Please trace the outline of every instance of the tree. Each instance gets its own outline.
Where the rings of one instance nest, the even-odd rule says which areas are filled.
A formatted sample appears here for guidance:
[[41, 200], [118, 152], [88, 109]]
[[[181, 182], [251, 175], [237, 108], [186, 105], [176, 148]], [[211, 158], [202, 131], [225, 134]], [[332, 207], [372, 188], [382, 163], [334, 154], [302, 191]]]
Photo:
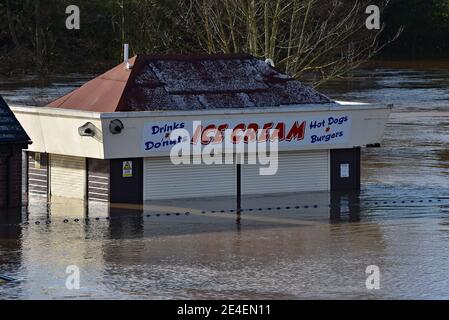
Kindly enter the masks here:
[[392, 33], [389, 38], [379, 41], [380, 30], [367, 30], [365, 26], [366, 15], [366, 5], [378, 2], [383, 9], [389, 0], [123, 0], [103, 1], [77, 0], [81, 15], [81, 30], [69, 30], [65, 29], [65, 8], [74, 2], [70, 0], [0, 0], [0, 66], [6, 66], [15, 70], [26, 70], [51, 73], [77, 71], [98, 72], [121, 61], [123, 43], [129, 43], [133, 53], [196, 53], [200, 52], [219, 53], [251, 53], [257, 57], [273, 59], [277, 67], [297, 78], [303, 78], [305, 74], [312, 73], [316, 75], [313, 82], [317, 86], [332, 78], [343, 76], [378, 53], [392, 39], [396, 38], [396, 33]]
[[397, 28], [402, 27], [403, 31], [402, 36], [384, 51], [383, 56], [397, 58], [418, 58], [447, 57], [449, 50], [449, 43], [447, 40], [449, 33], [449, 0], [394, 0], [385, 12], [383, 16], [386, 23], [386, 29], [383, 35], [384, 38], [389, 37], [394, 33]]
[[[259, 57], [273, 60], [278, 67], [297, 78], [307, 73], [313, 72], [319, 76], [315, 80], [316, 87], [334, 77], [341, 77], [378, 53], [390, 40], [383, 43], [379, 41], [380, 30], [367, 30], [365, 23], [367, 16], [364, 9], [374, 1], [360, 0], [339, 1], [301, 0], [191, 0], [186, 2], [184, 19], [195, 34], [195, 39], [200, 47], [209, 53], [220, 52], [228, 53], [247, 52]], [[383, 10], [388, 1], [380, 3]], [[395, 34], [393, 40], [399, 35]]]

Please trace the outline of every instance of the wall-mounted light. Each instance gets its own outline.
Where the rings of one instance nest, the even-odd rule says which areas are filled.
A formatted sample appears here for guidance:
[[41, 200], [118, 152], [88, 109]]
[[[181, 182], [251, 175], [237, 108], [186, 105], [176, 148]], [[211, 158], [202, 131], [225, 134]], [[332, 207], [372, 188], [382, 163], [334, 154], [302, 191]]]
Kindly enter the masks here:
[[118, 119], [115, 119], [111, 121], [109, 125], [109, 129], [112, 134], [120, 134], [124, 128], [123, 122]]
[[78, 128], [79, 135], [82, 136], [88, 136], [92, 137], [95, 136], [95, 126], [90, 122], [88, 122], [82, 126]]

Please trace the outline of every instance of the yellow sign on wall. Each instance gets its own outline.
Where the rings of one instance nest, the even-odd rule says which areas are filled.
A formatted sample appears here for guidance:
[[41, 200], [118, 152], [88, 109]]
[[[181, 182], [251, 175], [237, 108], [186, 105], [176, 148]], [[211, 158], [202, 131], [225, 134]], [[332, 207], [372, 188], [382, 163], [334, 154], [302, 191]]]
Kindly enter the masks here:
[[122, 177], [126, 178], [127, 177], [131, 177], [133, 176], [132, 161], [123, 161], [122, 168]]

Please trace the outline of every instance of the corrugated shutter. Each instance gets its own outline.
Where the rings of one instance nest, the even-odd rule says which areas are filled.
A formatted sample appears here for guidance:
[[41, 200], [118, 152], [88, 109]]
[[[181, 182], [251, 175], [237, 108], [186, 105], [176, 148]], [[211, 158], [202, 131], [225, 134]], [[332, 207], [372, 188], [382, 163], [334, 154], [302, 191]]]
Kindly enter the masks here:
[[88, 159], [88, 200], [92, 200], [96, 201], [107, 202], [109, 201], [109, 193], [110, 183], [109, 179], [110, 173], [109, 164], [109, 160], [93, 159]]
[[28, 186], [29, 194], [32, 195], [36, 194], [40, 195], [47, 196], [48, 184], [48, 154], [40, 153], [28, 152]]
[[187, 198], [222, 196], [227, 196], [235, 194], [235, 165], [204, 165], [206, 164], [173, 165], [168, 157], [163, 158], [145, 158], [144, 165], [144, 200]]
[[86, 190], [85, 192], [86, 184], [86, 159], [81, 157], [65, 156], [61, 155], [51, 154], [50, 159], [51, 166], [50, 173], [51, 178], [50, 183], [51, 195], [56, 196], [80, 199], [85, 199]]
[[272, 193], [295, 192], [325, 191], [330, 189], [329, 156], [328, 150], [320, 150], [318, 151], [296, 152], [283, 152], [279, 154], [279, 159], [278, 170], [276, 174], [271, 176], [260, 176], [259, 171], [260, 165], [250, 165], [246, 164], [242, 166], [242, 194], [259, 194]]

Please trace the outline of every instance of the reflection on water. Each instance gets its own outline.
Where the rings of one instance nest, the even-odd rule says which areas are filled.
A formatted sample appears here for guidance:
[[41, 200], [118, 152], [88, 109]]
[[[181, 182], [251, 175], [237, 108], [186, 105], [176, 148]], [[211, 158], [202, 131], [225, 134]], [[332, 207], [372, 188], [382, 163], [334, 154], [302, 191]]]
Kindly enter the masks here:
[[347, 213], [349, 222], [360, 222], [360, 213], [361, 213], [359, 192], [333, 192], [331, 195], [330, 214], [330, 218], [331, 222], [340, 222], [343, 214]]
[[43, 106], [59, 97], [60, 97], [80, 86], [87, 81], [93, 78], [93, 76], [73, 74], [71, 75], [51, 76], [51, 77], [43, 79], [37, 76], [27, 76], [3, 78], [0, 77], [0, 93], [9, 104], [14, 105], [30, 105]]
[[[236, 223], [233, 198], [225, 198], [147, 203], [144, 207], [112, 206], [105, 204], [85, 204], [56, 199], [50, 206], [38, 199], [31, 199], [27, 210], [0, 215], [0, 273], [16, 278], [19, 282], [0, 284], [0, 298], [196, 298], [430, 298], [449, 299], [449, 68], [407, 69], [378, 68], [357, 71], [349, 81], [335, 81], [320, 89], [335, 99], [390, 103], [396, 104], [381, 148], [365, 149], [362, 156], [362, 191], [358, 193], [284, 195], [244, 198], [240, 224]], [[59, 77], [43, 83], [34, 78], [0, 80], [0, 92], [10, 103], [44, 101], [63, 94], [83, 81], [87, 77], [77, 76], [69, 79]], [[65, 270], [68, 265], [77, 265], [81, 270], [81, 289], [73, 292], [65, 288]], [[381, 269], [381, 290], [371, 292], [365, 288], [366, 267], [373, 264]], [[21, 219], [29, 219], [29, 224], [19, 224]]]

